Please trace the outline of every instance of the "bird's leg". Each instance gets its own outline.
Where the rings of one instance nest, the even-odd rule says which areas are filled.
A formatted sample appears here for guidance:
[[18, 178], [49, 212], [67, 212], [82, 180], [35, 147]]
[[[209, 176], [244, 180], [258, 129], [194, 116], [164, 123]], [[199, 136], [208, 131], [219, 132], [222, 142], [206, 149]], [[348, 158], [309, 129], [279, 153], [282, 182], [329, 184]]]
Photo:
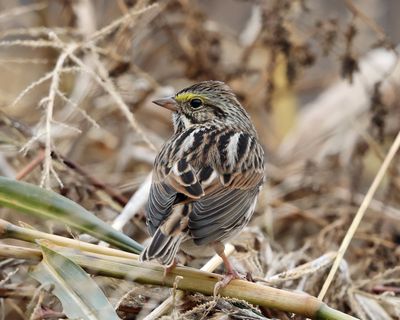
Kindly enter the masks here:
[[177, 260], [176, 256], [171, 264], [164, 267], [163, 278], [165, 279], [167, 275], [169, 275], [177, 265], [178, 263], [178, 258]]
[[216, 284], [214, 288], [214, 297], [218, 295], [219, 290], [225, 287], [234, 279], [241, 279], [242, 277], [234, 268], [228, 258], [225, 254], [224, 252], [225, 248], [224, 244], [220, 242], [216, 242], [215, 244], [214, 242], [214, 249], [219, 256], [220, 256], [223, 261], [226, 271], [225, 276], [224, 274], [223, 279], [216, 283]]

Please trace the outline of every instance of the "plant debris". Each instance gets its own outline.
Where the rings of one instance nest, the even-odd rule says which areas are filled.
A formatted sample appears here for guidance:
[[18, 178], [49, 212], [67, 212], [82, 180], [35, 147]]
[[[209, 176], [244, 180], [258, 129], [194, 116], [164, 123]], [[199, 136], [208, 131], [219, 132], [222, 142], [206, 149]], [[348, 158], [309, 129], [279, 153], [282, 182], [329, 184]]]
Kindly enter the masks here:
[[[225, 81], [231, 86], [252, 117], [266, 153], [266, 182], [250, 225], [232, 243], [236, 250], [230, 257], [236, 268], [251, 281], [318, 296], [336, 256], [337, 251], [381, 164], [400, 129], [400, 73], [395, 21], [386, 21], [378, 12], [396, 10], [396, 3], [357, 5], [350, 0], [344, 1], [345, 5], [322, 1], [243, 1], [235, 0], [213, 1], [176, 0], [162, 1], [47, 1], [8, 1], [0, 4], [0, 141], [0, 175], [40, 185], [64, 195], [139, 242], [147, 241], [143, 206], [150, 174], [156, 153], [172, 131], [171, 114], [151, 104], [154, 99], [167, 96], [194, 82], [209, 79]], [[362, 319], [395, 319], [400, 317], [400, 157], [398, 153], [392, 161], [380, 186], [354, 235], [324, 300], [329, 306]], [[262, 308], [232, 299], [218, 298], [103, 277], [94, 277], [122, 319], [151, 319], [152, 311], [172, 295], [173, 303], [161, 319], [301, 319], [288, 313]], [[42, 286], [28, 275], [31, 262], [15, 259], [2, 259], [0, 263], [0, 319], [56, 319], [65, 317], [60, 304], [50, 288]], [[0, 218], [50, 233], [87, 240], [88, 235], [78, 235], [55, 221], [45, 222], [18, 214], [15, 210], [1, 208]], [[210, 257], [180, 255], [180, 262], [200, 269]], [[132, 197], [139, 205], [128, 203]]]

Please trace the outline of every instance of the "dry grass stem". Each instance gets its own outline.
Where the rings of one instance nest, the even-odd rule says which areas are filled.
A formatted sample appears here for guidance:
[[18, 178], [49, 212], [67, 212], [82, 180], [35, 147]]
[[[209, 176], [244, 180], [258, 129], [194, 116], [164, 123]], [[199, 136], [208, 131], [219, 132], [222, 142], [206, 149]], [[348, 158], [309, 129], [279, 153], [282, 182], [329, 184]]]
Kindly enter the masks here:
[[11, 237], [17, 239], [34, 243], [39, 239], [43, 239], [51, 242], [60, 246], [71, 248], [75, 248], [79, 250], [90, 252], [99, 253], [112, 257], [122, 257], [127, 259], [136, 260], [138, 259], [138, 255], [131, 253], [115, 249], [103, 247], [93, 244], [77, 240], [46, 233], [31, 229], [25, 228], [10, 224], [6, 221], [0, 219], [0, 237]]
[[15, 177], [16, 180], [21, 180], [31, 172], [43, 161], [45, 157], [45, 153], [43, 150], [39, 150], [39, 152], [37, 156], [25, 167], [20, 171], [18, 173]]
[[[86, 254], [82, 254], [59, 247], [55, 247], [54, 250], [61, 250], [64, 255], [76, 263], [88, 270], [97, 274], [101, 274], [119, 278], [123, 278], [143, 283], [149, 283], [169, 286], [181, 290], [198, 291], [206, 294], [211, 295], [217, 282], [221, 279], [221, 276], [191, 268], [179, 267], [174, 268], [169, 275], [165, 275], [163, 266], [150, 263], [142, 263], [129, 259], [115, 256], [111, 258], [102, 254], [94, 253]], [[290, 312], [294, 312], [309, 317], [327, 319], [343, 319], [354, 320], [354, 318], [329, 308], [315, 298], [302, 293], [288, 292], [270, 287], [258, 285], [247, 281], [239, 280], [233, 280], [224, 288], [220, 290], [221, 296], [242, 299], [251, 303], [286, 310]], [[54, 247], [50, 242], [41, 240], [40, 243], [46, 246]], [[26, 251], [26, 257], [36, 258], [31, 251]], [[0, 254], [7, 255], [13, 254], [7, 249], [0, 252]], [[181, 277], [179, 281], [175, 281], [177, 277]]]
[[39, 40], [16, 40], [12, 41], [0, 41], [0, 47], [19, 47], [40, 48], [44, 48], [48, 47], [58, 49], [62, 49], [62, 45], [53, 41]]
[[261, 281], [266, 283], [270, 285], [275, 285], [285, 281], [295, 280], [317, 272], [318, 271], [326, 268], [330, 266], [334, 260], [337, 254], [336, 252], [330, 252], [314, 260], [304, 264], [297, 267], [275, 275], [269, 276], [264, 279], [255, 278], [256, 281]]
[[400, 147], [400, 131], [399, 131], [384, 160], [371, 185], [352, 222], [339, 248], [338, 253], [330, 271], [326, 279], [318, 296], [318, 299], [322, 300], [323, 299], [331, 284], [338, 268], [355, 233], [362, 219], [372, 200], [374, 195], [382, 181], [389, 166], [398, 151]]
[[155, 8], [159, 6], [159, 3], [155, 3], [140, 9], [135, 8], [128, 12], [123, 16], [121, 18], [117, 19], [102, 29], [99, 30], [92, 35], [91, 36], [89, 42], [90, 40], [89, 46], [93, 45], [91, 44], [102, 39], [111, 33], [117, 28], [122, 25], [132, 21], [135, 17]]
[[39, 11], [44, 9], [47, 7], [47, 3], [44, 1], [36, 3], [35, 3], [28, 5], [26, 5], [15, 7], [11, 9], [2, 11], [0, 15], [0, 22], [2, 22], [6, 21], [10, 19], [14, 19], [19, 16], [22, 15], [35, 11]]
[[[400, 130], [400, 37], [395, 16], [399, 6], [396, 1], [367, 1], [361, 6], [352, 0], [342, 2], [273, 0], [224, 1], [175, 0], [103, 1], [86, 0], [60, 1], [45, 0], [24, 1], [0, 1], [0, 170], [1, 218], [16, 226], [22, 219], [25, 227], [19, 238], [33, 243], [38, 236], [66, 247], [94, 250], [122, 263], [131, 260], [143, 273], [136, 256], [111, 250], [109, 243], [138, 253], [149, 240], [145, 212], [154, 161], [158, 152], [174, 130], [170, 112], [153, 104], [156, 99], [171, 96], [189, 85], [205, 80], [221, 80], [228, 84], [251, 117], [265, 154], [265, 184], [260, 192], [254, 214], [248, 226], [230, 241], [235, 248], [230, 258], [238, 272], [259, 283], [254, 288], [267, 284], [283, 290], [303, 292], [321, 299], [332, 307], [362, 319], [395, 319], [399, 317], [400, 255], [398, 248], [400, 224], [400, 155], [394, 151]], [[108, 275], [94, 277], [121, 319], [161, 318], [165, 320], [233, 317], [250, 319], [290, 319], [291, 313], [269, 308], [260, 308], [225, 296], [215, 300], [201, 292], [180, 294], [187, 280], [176, 281], [172, 299], [170, 289], [158, 283], [147, 284], [116, 279]], [[7, 279], [0, 291], [0, 318], [20, 320], [62, 316], [55, 295], [31, 280], [27, 268], [38, 261], [8, 258], [0, 261], [0, 281]], [[220, 262], [211, 251], [199, 249], [189, 253], [179, 252], [179, 259], [192, 269], [213, 270]], [[28, 281], [39, 291], [25, 300], [19, 298]], [[96, 229], [75, 221], [79, 219], [98, 222]], [[107, 242], [106, 247], [90, 247], [100, 239]], [[7, 245], [18, 246], [20, 239], [6, 239]], [[2, 298], [1, 291], [11, 289], [13, 297]], [[57, 193], [73, 201], [66, 200], [53, 194]]]
[[[157, 150], [153, 144], [147, 137], [147, 135], [145, 135], [127, 106], [121, 97], [116, 90], [114, 84], [110, 81], [108, 77], [101, 78], [93, 71], [85, 66], [81, 59], [72, 54], [69, 57], [79, 66], [90, 75], [91, 75], [96, 82], [111, 96], [123, 113], [132, 127], [142, 138], [146, 143], [152, 150]], [[93, 57], [97, 65], [100, 69], [100, 73], [105, 74], [105, 70], [101, 63], [97, 58], [98, 57]]]
[[71, 44], [60, 55], [53, 70], [52, 75], [50, 87], [48, 97], [46, 98], [45, 113], [45, 133], [46, 131], [45, 140], [45, 155], [43, 172], [40, 184], [41, 186], [45, 186], [45, 188], [50, 189], [51, 187], [50, 176], [51, 172], [61, 186], [63, 185], [57, 173], [56, 173], [52, 164], [52, 160], [51, 153], [53, 148], [52, 139], [52, 129], [53, 113], [54, 109], [55, 99], [57, 95], [57, 91], [59, 90], [61, 70], [67, 58], [78, 46]]
[[120, 230], [128, 223], [130, 219], [132, 219], [145, 204], [147, 200], [149, 194], [152, 177], [152, 174], [149, 174], [141, 185], [138, 189], [132, 196], [121, 212], [115, 219], [112, 225], [116, 230]]
[[[158, 319], [162, 316], [170, 311], [174, 304], [174, 300], [181, 298], [183, 293], [179, 291], [175, 293], [175, 295], [170, 297], [164, 301], [155, 309], [142, 320], [154, 320]], [[200, 270], [208, 272], [212, 272], [219, 266], [223, 263], [222, 259], [218, 255], [214, 255]], [[228, 257], [233, 253], [235, 249], [233, 245], [229, 244], [225, 244], [225, 255]]]

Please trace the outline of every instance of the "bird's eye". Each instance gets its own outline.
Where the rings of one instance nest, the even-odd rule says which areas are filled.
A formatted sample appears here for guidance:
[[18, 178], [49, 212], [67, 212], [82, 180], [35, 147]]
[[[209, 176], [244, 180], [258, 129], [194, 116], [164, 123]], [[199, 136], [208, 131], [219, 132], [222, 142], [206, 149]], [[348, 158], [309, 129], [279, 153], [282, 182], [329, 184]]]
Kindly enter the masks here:
[[190, 106], [195, 109], [196, 109], [202, 106], [203, 103], [201, 99], [195, 98], [190, 101]]

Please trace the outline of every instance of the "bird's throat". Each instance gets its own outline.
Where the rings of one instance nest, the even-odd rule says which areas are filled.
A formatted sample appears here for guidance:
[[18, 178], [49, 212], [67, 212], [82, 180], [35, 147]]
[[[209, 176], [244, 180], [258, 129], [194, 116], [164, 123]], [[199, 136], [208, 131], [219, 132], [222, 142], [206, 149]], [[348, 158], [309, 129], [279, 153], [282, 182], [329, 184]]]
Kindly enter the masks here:
[[194, 125], [190, 119], [183, 114], [182, 113], [180, 117], [185, 129], [187, 129]]

